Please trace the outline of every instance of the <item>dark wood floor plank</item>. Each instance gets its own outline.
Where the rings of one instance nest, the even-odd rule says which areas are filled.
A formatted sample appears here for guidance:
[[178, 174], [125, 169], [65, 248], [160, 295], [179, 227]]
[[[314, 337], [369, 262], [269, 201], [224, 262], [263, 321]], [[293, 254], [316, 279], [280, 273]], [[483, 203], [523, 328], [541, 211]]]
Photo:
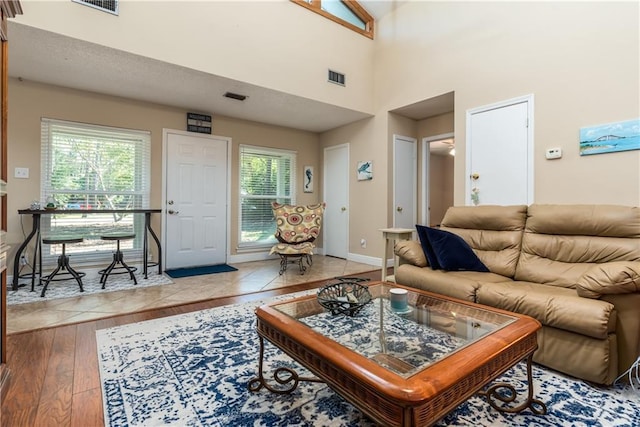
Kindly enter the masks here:
[[95, 332], [96, 330], [96, 321], [77, 324], [75, 355], [75, 361], [73, 383], [73, 393], [75, 394], [90, 390], [100, 386]]
[[70, 377], [67, 381], [56, 382], [54, 376], [48, 376], [44, 384], [42, 393], [35, 417], [34, 426], [51, 427], [67, 426], [70, 425], [72, 408], [73, 395], [72, 391], [73, 387], [72, 375], [71, 371], [66, 373]]
[[7, 365], [11, 372], [10, 382], [8, 390], [2, 405], [6, 403], [17, 410], [33, 406], [37, 406], [47, 370], [47, 366], [52, 345], [55, 334], [55, 329], [34, 331], [34, 333], [7, 337]]
[[50, 426], [60, 426], [69, 424], [71, 417], [71, 409], [75, 361], [76, 335], [77, 325], [72, 325], [56, 328], [44, 381], [40, 397], [40, 401], [36, 415], [35, 425]]
[[73, 409], [70, 427], [99, 427], [104, 425], [103, 408], [100, 388], [96, 388], [73, 395]]

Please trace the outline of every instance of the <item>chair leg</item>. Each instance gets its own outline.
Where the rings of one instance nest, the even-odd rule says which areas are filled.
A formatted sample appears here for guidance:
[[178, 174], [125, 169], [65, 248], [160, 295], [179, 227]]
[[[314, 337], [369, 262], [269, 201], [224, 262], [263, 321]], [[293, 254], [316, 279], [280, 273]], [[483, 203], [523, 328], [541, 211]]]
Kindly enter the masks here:
[[128, 271], [131, 279], [133, 280], [135, 286], [136, 284], [137, 286], [137, 280], [134, 274], [134, 269], [130, 267], [121, 259], [120, 262], [124, 268]]
[[303, 262], [306, 256], [304, 255], [302, 255], [298, 257], [298, 261], [300, 273], [300, 275], [304, 275], [305, 271], [306, 271], [306, 267], [304, 266], [304, 262]]
[[286, 256], [284, 255], [280, 255], [280, 266], [279, 275], [282, 275], [286, 270], [288, 261]]
[[113, 259], [111, 263], [107, 268], [102, 271], [101, 275], [100, 282], [102, 285], [102, 289], [105, 289], [106, 281], [108, 277], [108, 276], [115, 267], [117, 263], [117, 258], [116, 254], [114, 254]]
[[83, 286], [80, 274], [67, 263], [66, 267], [68, 272], [74, 277], [78, 284], [80, 289], [80, 292], [84, 292]]
[[44, 297], [48, 286], [52, 279], [62, 268], [61, 260], [59, 256], [58, 263], [58, 265], [55, 270], [43, 279], [44, 284], [41, 293], [41, 297]]

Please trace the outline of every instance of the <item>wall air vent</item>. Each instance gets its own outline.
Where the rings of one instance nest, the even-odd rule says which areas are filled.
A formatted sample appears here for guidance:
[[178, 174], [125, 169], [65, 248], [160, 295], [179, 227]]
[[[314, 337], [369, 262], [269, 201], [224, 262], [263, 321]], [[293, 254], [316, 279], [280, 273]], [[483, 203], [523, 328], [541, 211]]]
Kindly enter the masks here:
[[329, 82], [344, 86], [346, 85], [346, 81], [345, 74], [334, 71], [329, 69], [328, 72], [328, 80]]
[[104, 11], [113, 14], [118, 15], [118, 0], [71, 0], [74, 2], [92, 7], [96, 9]]
[[247, 96], [235, 93], [230, 92], [226, 92], [223, 96], [229, 98], [241, 101], [244, 101], [247, 97]]

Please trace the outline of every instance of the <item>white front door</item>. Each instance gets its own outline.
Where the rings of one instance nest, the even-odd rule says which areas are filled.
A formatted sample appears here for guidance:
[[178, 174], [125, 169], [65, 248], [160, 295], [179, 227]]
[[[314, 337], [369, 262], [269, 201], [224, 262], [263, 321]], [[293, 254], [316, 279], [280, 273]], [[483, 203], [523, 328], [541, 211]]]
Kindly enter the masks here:
[[533, 203], [533, 95], [467, 111], [467, 145], [466, 204], [527, 205]]
[[165, 265], [167, 269], [195, 266], [221, 264], [226, 262], [227, 223], [228, 163], [229, 138], [166, 130], [164, 135], [165, 145], [165, 213], [164, 217]]
[[394, 156], [393, 171], [394, 183], [393, 226], [399, 228], [414, 228], [416, 223], [417, 191], [417, 139], [402, 136], [394, 135]]
[[325, 255], [347, 259], [349, 245], [349, 211], [348, 207], [349, 195], [349, 144], [338, 145], [324, 149], [324, 190], [326, 206], [323, 222], [323, 245]]

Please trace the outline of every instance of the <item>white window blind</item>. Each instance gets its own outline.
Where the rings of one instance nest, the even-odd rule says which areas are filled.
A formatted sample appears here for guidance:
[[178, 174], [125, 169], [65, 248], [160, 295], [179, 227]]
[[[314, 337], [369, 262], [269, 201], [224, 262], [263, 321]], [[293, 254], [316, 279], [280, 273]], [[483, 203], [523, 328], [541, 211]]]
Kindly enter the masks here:
[[[111, 232], [136, 232], [135, 241], [123, 241], [124, 249], [140, 249], [142, 245], [143, 214], [64, 214], [64, 209], [100, 210], [149, 208], [150, 190], [150, 132], [55, 120], [43, 118], [41, 122], [41, 191], [40, 200], [43, 206], [52, 200], [61, 212], [54, 215], [42, 216], [42, 235], [65, 235], [82, 236], [85, 240], [84, 244], [70, 245], [67, 252], [82, 254], [81, 260], [88, 261], [102, 259], [111, 251], [113, 243], [100, 241], [100, 235]], [[59, 248], [42, 247], [44, 256], [58, 253]]]
[[243, 145], [239, 146], [240, 154], [240, 225], [239, 247], [269, 246], [275, 243], [275, 222], [271, 206], [272, 201], [290, 204], [295, 204], [296, 160], [296, 153], [291, 151], [264, 148]]

